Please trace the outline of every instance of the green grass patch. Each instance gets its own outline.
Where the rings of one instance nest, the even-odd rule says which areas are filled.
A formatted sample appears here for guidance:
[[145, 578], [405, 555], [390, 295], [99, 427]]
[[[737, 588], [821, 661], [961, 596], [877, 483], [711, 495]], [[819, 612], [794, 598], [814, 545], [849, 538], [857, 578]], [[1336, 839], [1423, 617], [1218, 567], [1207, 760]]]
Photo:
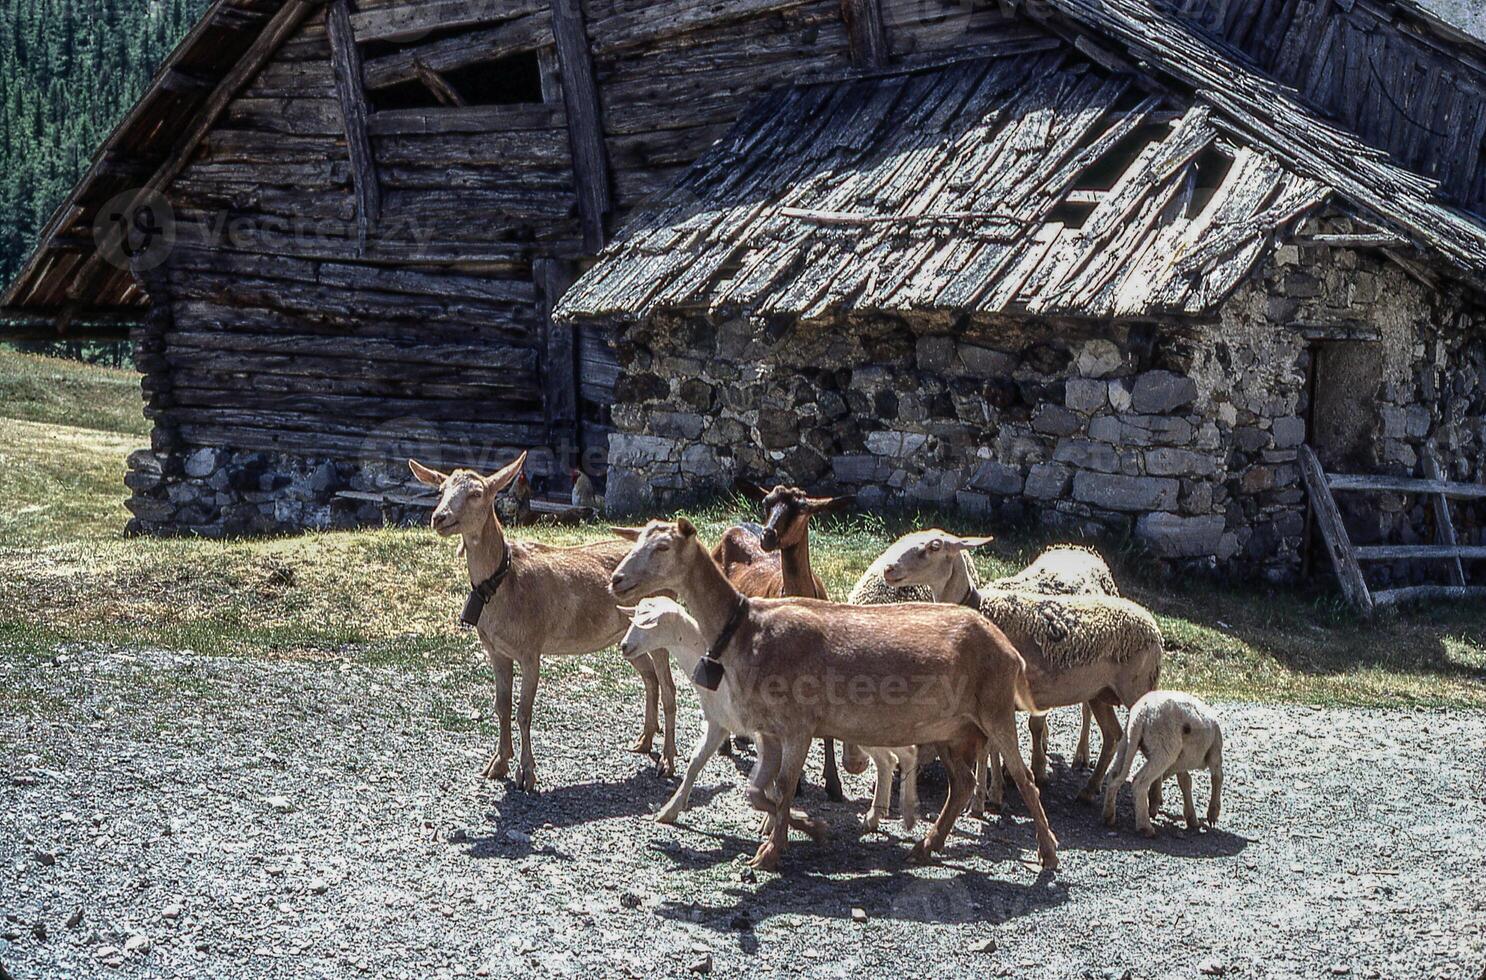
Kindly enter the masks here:
[[142, 436], [149, 433], [149, 422], [144, 416], [139, 373], [131, 371], [111, 369], [69, 360], [28, 354], [0, 346], [0, 403], [6, 416], [11, 418]]

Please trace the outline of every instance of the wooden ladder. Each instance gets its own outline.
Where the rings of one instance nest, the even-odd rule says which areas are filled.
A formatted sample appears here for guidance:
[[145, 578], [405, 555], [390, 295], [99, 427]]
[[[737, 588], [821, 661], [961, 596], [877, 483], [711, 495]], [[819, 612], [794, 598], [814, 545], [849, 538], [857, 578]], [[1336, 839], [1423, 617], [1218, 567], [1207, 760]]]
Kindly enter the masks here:
[[[1299, 451], [1301, 469], [1315, 515], [1343, 593], [1347, 600], [1364, 614], [1371, 614], [1376, 607], [1421, 599], [1486, 597], [1486, 586], [1468, 585], [1462, 559], [1486, 559], [1486, 546], [1460, 546], [1449, 510], [1448, 499], [1486, 499], [1486, 485], [1443, 481], [1437, 460], [1426, 452], [1423, 463], [1425, 478], [1326, 474], [1311, 447], [1302, 444]], [[1429, 495], [1435, 516], [1438, 540], [1434, 545], [1392, 545], [1354, 546], [1343, 523], [1333, 495], [1335, 491], [1364, 492], [1388, 492]], [[1450, 583], [1403, 587], [1373, 592], [1367, 586], [1360, 565], [1361, 561], [1441, 560], [1448, 564]]]

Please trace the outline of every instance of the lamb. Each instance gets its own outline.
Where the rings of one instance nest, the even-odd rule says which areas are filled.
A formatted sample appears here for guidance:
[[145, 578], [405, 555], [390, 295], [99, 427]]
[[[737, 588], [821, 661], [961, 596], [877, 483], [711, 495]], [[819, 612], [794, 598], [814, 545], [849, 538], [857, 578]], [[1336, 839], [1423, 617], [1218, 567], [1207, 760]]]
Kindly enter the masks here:
[[1134, 778], [1135, 821], [1137, 829], [1147, 837], [1155, 837], [1149, 812], [1150, 803], [1159, 801], [1160, 784], [1174, 773], [1182, 792], [1187, 828], [1197, 830], [1199, 826], [1193, 801], [1191, 771], [1207, 768], [1211, 777], [1211, 792], [1207, 813], [1208, 826], [1215, 826], [1220, 815], [1222, 784], [1222, 737], [1219, 721], [1210, 706], [1196, 696], [1174, 691], [1152, 691], [1141, 697], [1131, 709], [1126, 734], [1118, 746], [1111, 775], [1104, 787], [1103, 814], [1106, 825], [1115, 826], [1118, 791], [1130, 774], [1137, 752], [1143, 752], [1148, 759]]
[[[756, 867], [775, 867], [787, 842], [790, 808], [811, 739], [822, 735], [858, 744], [933, 745], [949, 763], [950, 795], [927, 836], [917, 843], [912, 856], [923, 860], [942, 848], [971, 791], [970, 769], [988, 741], [1003, 754], [1035, 824], [1043, 867], [1057, 867], [1057, 844], [1016, 741], [1015, 710], [1034, 708], [1021, 656], [985, 618], [973, 611], [943, 604], [856, 606], [803, 598], [749, 599], [734, 589], [699, 541], [695, 528], [684, 518], [671, 523], [655, 521], [643, 528], [616, 529], [636, 543], [612, 574], [611, 590], [617, 600], [674, 591], [694, 614], [703, 636], [711, 638], [706, 660], [733, 683], [732, 701], [743, 729], [758, 732], [759, 760], [746, 791], [751, 806], [774, 817], [771, 831], [752, 861]], [[851, 697], [831, 696], [843, 676], [851, 679]]]
[[[517, 718], [523, 744], [515, 784], [525, 792], [536, 789], [535, 763], [531, 747], [530, 726], [542, 658], [590, 653], [605, 649], [622, 636], [629, 621], [616, 610], [608, 589], [610, 575], [630, 548], [622, 539], [573, 548], [555, 548], [536, 543], [508, 541], [494, 507], [497, 494], [515, 481], [527, 458], [525, 453], [488, 478], [465, 468], [446, 474], [408, 460], [415, 478], [441, 492], [430, 523], [439, 536], [460, 535], [473, 589], [465, 611], [466, 622], [475, 626], [496, 680], [496, 702], [500, 725], [498, 748], [483, 772], [484, 778], [505, 779], [513, 753], [510, 723], [515, 664], [521, 667], [521, 691]], [[631, 751], [649, 754], [658, 730], [659, 701], [665, 712], [664, 740], [657, 767], [664, 776], [675, 772], [675, 690], [668, 659], [661, 656], [634, 662], [646, 686], [645, 728]]]
[[[1121, 731], [1114, 703], [1130, 704], [1157, 685], [1163, 650], [1161, 633], [1150, 613], [1129, 600], [1107, 595], [1039, 595], [995, 588], [978, 589], [967, 583], [961, 570], [964, 551], [985, 540], [958, 537], [936, 529], [908, 536], [888, 551], [893, 558], [882, 565], [883, 581], [890, 586], [923, 585], [942, 601], [979, 602], [980, 611], [1001, 629], [1027, 661], [1028, 677], [1038, 709], [1029, 723], [1033, 737], [1033, 768], [1040, 781], [1046, 777], [1046, 726], [1042, 716], [1049, 708], [1088, 702], [1104, 736], [1100, 755], [1081, 797], [1092, 800], [1108, 767]], [[1000, 766], [991, 766], [991, 800], [998, 806], [1001, 798]], [[1078, 574], [1073, 581], [1099, 584], [1103, 576]], [[1054, 569], [1041, 573], [1043, 582], [1055, 579]], [[976, 804], [979, 808], [983, 780], [978, 780]], [[1067, 565], [1092, 567], [1085, 558]]]

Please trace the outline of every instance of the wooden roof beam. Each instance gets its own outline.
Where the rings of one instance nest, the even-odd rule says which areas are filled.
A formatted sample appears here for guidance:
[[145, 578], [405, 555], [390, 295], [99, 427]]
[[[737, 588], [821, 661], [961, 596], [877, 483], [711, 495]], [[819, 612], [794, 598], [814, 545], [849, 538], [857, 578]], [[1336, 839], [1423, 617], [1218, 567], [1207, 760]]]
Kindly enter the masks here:
[[331, 0], [327, 14], [327, 31], [336, 91], [344, 126], [356, 204], [357, 235], [358, 251], [364, 251], [371, 228], [380, 219], [381, 199], [379, 177], [367, 130], [369, 107], [363, 84], [362, 60], [352, 30], [347, 0]]
[[605, 220], [612, 209], [609, 181], [609, 170], [603, 134], [598, 93], [583, 13], [579, 0], [552, 0], [552, 30], [556, 43], [580, 217], [583, 229], [585, 250], [596, 253], [606, 242]]

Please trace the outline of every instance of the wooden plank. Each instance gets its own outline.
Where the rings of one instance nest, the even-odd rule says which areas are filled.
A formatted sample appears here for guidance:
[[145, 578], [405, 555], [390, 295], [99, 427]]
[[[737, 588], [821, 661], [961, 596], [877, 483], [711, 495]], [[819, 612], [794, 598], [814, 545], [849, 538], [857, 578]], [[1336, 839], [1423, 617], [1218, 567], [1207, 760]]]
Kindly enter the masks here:
[[331, 49], [336, 91], [341, 110], [348, 152], [352, 166], [352, 181], [357, 203], [356, 223], [358, 248], [364, 250], [369, 232], [380, 216], [381, 202], [380, 187], [367, 129], [368, 106], [362, 83], [362, 61], [352, 31], [347, 0], [332, 0], [328, 8], [327, 31]]
[[1419, 585], [1378, 591], [1373, 597], [1375, 604], [1381, 606], [1394, 606], [1409, 602], [1433, 599], [1450, 600], [1486, 598], [1486, 586], [1465, 586]]
[[1470, 559], [1486, 559], [1486, 545], [1476, 546], [1464, 545], [1387, 545], [1361, 546], [1355, 549], [1359, 561], [1425, 560]]
[[1447, 497], [1458, 498], [1486, 499], [1486, 485], [1437, 480], [1402, 477], [1365, 475], [1331, 474], [1327, 478], [1330, 489], [1334, 491], [1385, 491], [1427, 494], [1442, 494]]
[[424, 0], [424, 2], [383, 7], [352, 14], [351, 24], [359, 42], [416, 40], [431, 32], [480, 26], [512, 19], [546, 9], [546, 0]]
[[1310, 502], [1343, 594], [1352, 605], [1364, 614], [1371, 614], [1373, 607], [1373, 601], [1358, 563], [1356, 554], [1329, 487], [1327, 477], [1313, 450], [1306, 444], [1299, 448], [1299, 459]]
[[536, 286], [541, 296], [544, 320], [544, 334], [542, 376], [546, 414], [550, 431], [549, 444], [555, 449], [566, 447], [576, 449], [578, 434], [578, 383], [574, 328], [572, 323], [554, 320], [553, 312], [562, 295], [577, 277], [570, 264], [548, 258], [540, 258], [534, 264]]
[[[1441, 494], [1432, 494], [1431, 504], [1435, 518], [1439, 543], [1446, 546], [1456, 546], [1458, 541], [1447, 498]], [[1443, 482], [1439, 462], [1433, 451], [1428, 449], [1423, 453], [1422, 464], [1425, 476], [1431, 480]], [[1463, 566], [1459, 556], [1455, 556], [1447, 565], [1451, 582], [1455, 586], [1467, 585]]]
[[585, 248], [595, 253], [603, 247], [606, 239], [605, 221], [612, 208], [608, 168], [598, 94], [583, 14], [578, 0], [552, 0], [552, 30], [555, 37], [580, 215], [582, 223]]
[[384, 110], [372, 115], [368, 122], [368, 130], [373, 135], [399, 135], [514, 132], [562, 128], [566, 119], [560, 107], [544, 105], [520, 105], [470, 106], [459, 108]]
[[420, 63], [436, 71], [449, 71], [479, 63], [492, 61], [522, 52], [532, 51], [552, 43], [552, 30], [544, 13], [535, 13], [488, 29], [439, 39], [365, 61], [364, 82], [369, 88], [376, 89], [416, 79], [417, 73], [415, 66]]
[[415, 61], [413, 66], [418, 78], [443, 106], [463, 107], [466, 103], [457, 91], [439, 74], [419, 61]]
[[891, 56], [885, 30], [880, 0], [840, 0], [842, 15], [847, 28], [851, 60], [854, 67], [868, 70], [886, 66]]

